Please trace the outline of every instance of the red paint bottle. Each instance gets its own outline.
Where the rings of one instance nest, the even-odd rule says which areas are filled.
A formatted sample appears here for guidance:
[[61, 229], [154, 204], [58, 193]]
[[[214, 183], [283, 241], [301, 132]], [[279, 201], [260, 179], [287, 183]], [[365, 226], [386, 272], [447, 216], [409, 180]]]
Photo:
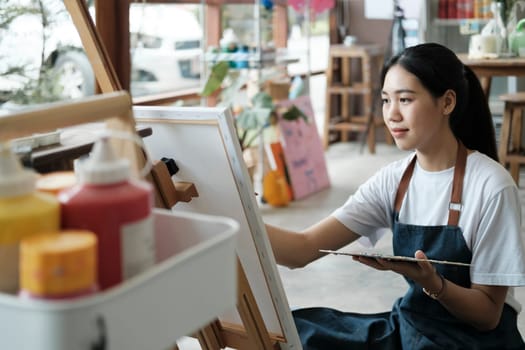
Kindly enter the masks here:
[[98, 278], [99, 286], [103, 290], [116, 285], [127, 279], [144, 271], [155, 264], [154, 224], [152, 215], [153, 193], [151, 185], [147, 182], [130, 178], [130, 166], [128, 160], [117, 158], [112, 149], [108, 138], [104, 137], [97, 141], [89, 157], [84, 160], [77, 160], [75, 164], [75, 172], [78, 178], [78, 184], [61, 192], [58, 197], [61, 204], [63, 229], [81, 229], [93, 231], [98, 237]]

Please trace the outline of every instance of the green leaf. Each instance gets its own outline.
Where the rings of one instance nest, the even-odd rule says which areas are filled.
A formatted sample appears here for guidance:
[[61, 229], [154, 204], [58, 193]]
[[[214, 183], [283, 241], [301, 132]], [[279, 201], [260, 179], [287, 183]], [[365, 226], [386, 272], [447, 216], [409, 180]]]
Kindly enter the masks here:
[[301, 118], [307, 123], [308, 123], [308, 118], [306, 114], [304, 112], [294, 105], [292, 105], [287, 111], [282, 114], [282, 118], [286, 120], [292, 121]]
[[212, 66], [210, 74], [202, 92], [201, 95], [205, 97], [209, 96], [219, 89], [227, 74], [229, 70], [229, 63], [226, 61], [220, 61]]
[[230, 74], [230, 78], [232, 79], [231, 83], [221, 91], [220, 97], [221, 101], [221, 105], [227, 106], [231, 106], [238, 97], [239, 92], [240, 92], [246, 83], [248, 79], [245, 75], [241, 75], [237, 74]]
[[236, 118], [236, 123], [238, 127], [244, 130], [253, 129], [257, 129], [268, 126], [268, 122], [272, 109], [266, 108], [250, 108], [242, 111]]
[[252, 99], [252, 104], [254, 107], [272, 109], [274, 108], [274, 106], [272, 98], [268, 93], [264, 92], [258, 92]]

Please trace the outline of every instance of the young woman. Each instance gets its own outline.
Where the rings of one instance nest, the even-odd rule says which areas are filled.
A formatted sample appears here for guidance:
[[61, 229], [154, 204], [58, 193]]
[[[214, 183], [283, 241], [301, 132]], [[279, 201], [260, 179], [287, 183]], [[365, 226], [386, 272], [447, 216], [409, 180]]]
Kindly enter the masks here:
[[277, 262], [290, 267], [301, 267], [323, 256], [319, 249], [336, 250], [360, 238], [376, 243], [379, 229], [389, 227], [393, 231], [393, 255], [442, 260], [471, 264], [467, 267], [427, 262], [398, 262], [372, 258], [353, 257], [357, 261], [379, 270], [390, 270], [402, 275], [410, 285], [407, 293], [395, 302], [391, 311], [378, 314], [346, 313], [323, 307], [294, 310], [293, 315], [305, 350], [324, 349], [524, 349], [525, 345], [517, 328], [517, 314], [522, 308], [513, 296], [513, 287], [525, 285], [525, 248], [521, 236], [521, 208], [516, 186], [509, 174], [498, 162], [493, 124], [487, 102], [477, 78], [448, 48], [434, 43], [427, 43], [408, 48], [387, 62], [381, 76], [383, 115], [386, 124], [400, 149], [414, 151], [410, 156], [386, 166], [360, 187], [357, 192], [327, 218], [299, 233], [267, 225], [267, 229]]

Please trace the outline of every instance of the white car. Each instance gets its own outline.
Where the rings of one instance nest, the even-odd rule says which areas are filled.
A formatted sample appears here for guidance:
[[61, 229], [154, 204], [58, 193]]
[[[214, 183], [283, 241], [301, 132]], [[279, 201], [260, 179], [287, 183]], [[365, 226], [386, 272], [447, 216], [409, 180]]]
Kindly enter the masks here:
[[[131, 91], [134, 96], [162, 92], [199, 86], [202, 29], [194, 12], [180, 5], [141, 4], [135, 3], [130, 6], [130, 41], [132, 62]], [[75, 98], [94, 94], [95, 82], [93, 71], [83, 49], [77, 32], [66, 11], [55, 16], [47, 28], [43, 29], [41, 17], [37, 14], [25, 14], [17, 17], [11, 24], [8, 30], [0, 30], [0, 98], [23, 86], [28, 80], [22, 76], [1, 74], [10, 67], [23, 66], [25, 75], [32, 79], [37, 79], [42, 60], [45, 67], [59, 73], [59, 83], [62, 87], [62, 98]], [[52, 7], [63, 6], [63, 2], [56, 0], [44, 0], [44, 5]], [[31, 3], [31, 0], [18, 0], [13, 3]], [[42, 36], [46, 35], [44, 50]]]
[[132, 68], [132, 90], [136, 96], [152, 91], [159, 92], [187, 88], [199, 86], [200, 70], [201, 44], [203, 33], [201, 26], [194, 13], [177, 5], [146, 5], [134, 3], [130, 7], [130, 25]]

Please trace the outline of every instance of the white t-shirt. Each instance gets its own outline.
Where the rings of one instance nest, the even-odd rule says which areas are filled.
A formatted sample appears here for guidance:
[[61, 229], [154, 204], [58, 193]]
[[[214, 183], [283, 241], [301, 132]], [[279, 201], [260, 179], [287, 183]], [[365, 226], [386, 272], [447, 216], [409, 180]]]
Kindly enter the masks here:
[[[462, 208], [459, 222], [467, 247], [472, 251], [472, 265], [469, 270], [472, 283], [489, 285], [520, 286], [525, 285], [525, 248], [521, 233], [521, 208], [517, 188], [509, 172], [498, 163], [478, 152], [473, 152], [467, 158], [462, 197]], [[386, 228], [391, 229], [395, 197], [401, 177], [413, 155], [387, 165], [361, 186], [347, 201], [343, 206], [335, 210], [332, 215], [348, 228], [360, 235], [374, 245]], [[425, 226], [436, 225], [446, 225], [448, 220], [448, 210], [451, 194], [454, 168], [436, 172], [425, 171], [417, 163], [399, 214], [399, 223]], [[514, 290], [510, 287], [506, 302], [519, 312], [521, 307], [514, 297]]]

